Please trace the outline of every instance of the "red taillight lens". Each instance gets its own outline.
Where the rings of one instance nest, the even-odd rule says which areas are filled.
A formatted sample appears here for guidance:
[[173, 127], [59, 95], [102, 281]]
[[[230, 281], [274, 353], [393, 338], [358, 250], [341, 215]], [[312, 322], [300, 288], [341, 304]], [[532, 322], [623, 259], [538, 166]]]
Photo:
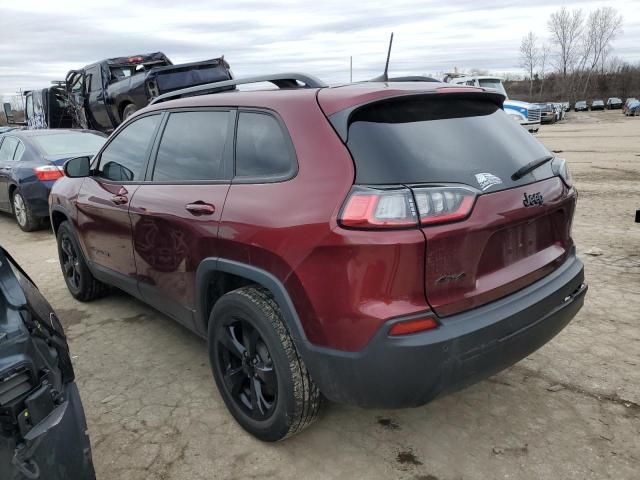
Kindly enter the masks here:
[[340, 224], [345, 227], [369, 229], [374, 228], [404, 228], [417, 226], [417, 217], [411, 191], [406, 187], [385, 189], [381, 188], [356, 186], [352, 189], [339, 218]]
[[467, 217], [470, 213], [475, 202], [476, 194], [473, 190], [462, 187], [452, 187], [444, 186], [437, 187], [413, 188], [416, 203], [421, 225], [431, 225], [461, 220]]
[[34, 172], [37, 177], [39, 181], [53, 181], [58, 179], [64, 176], [63, 170], [59, 167], [55, 166], [43, 166], [34, 168]]
[[424, 319], [419, 319], [403, 321], [393, 324], [389, 331], [389, 335], [393, 336], [406, 335], [416, 333], [433, 329], [438, 327], [438, 322], [433, 318], [422, 318]]
[[134, 57], [129, 57], [128, 60], [129, 63], [139, 63], [143, 61], [145, 59], [141, 56], [132, 56]]

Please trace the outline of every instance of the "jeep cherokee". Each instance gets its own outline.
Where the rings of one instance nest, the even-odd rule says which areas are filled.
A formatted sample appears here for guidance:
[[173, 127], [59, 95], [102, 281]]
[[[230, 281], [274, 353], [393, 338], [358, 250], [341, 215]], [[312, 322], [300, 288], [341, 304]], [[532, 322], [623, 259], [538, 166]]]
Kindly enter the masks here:
[[[576, 257], [571, 228], [577, 194], [565, 165], [501, 110], [504, 96], [494, 91], [429, 82], [370, 82], [329, 88], [311, 77], [295, 75], [270, 78], [281, 89], [197, 95], [197, 87], [162, 96], [126, 121], [91, 161], [87, 156], [69, 160], [50, 197], [50, 210], [64, 278], [73, 297], [85, 302], [96, 298], [115, 286], [143, 300], [207, 340], [213, 376], [230, 412], [247, 431], [264, 441], [277, 441], [301, 430], [317, 418], [323, 398], [364, 407], [396, 408], [417, 406], [496, 373], [530, 354], [562, 330], [581, 308], [586, 290], [581, 261]], [[232, 80], [218, 84], [222, 87], [253, 81]]]

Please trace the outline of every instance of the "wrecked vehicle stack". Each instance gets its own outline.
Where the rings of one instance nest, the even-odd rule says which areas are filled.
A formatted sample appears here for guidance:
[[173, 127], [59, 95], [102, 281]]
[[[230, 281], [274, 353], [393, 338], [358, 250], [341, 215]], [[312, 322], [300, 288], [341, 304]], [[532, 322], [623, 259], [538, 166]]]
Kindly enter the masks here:
[[73, 127], [96, 130], [109, 133], [134, 112], [148, 105], [151, 100], [159, 95], [180, 89], [204, 84], [233, 79], [229, 65], [223, 57], [197, 62], [174, 65], [163, 52], [150, 53], [106, 59], [66, 73], [66, 90], [69, 109], [73, 118]]

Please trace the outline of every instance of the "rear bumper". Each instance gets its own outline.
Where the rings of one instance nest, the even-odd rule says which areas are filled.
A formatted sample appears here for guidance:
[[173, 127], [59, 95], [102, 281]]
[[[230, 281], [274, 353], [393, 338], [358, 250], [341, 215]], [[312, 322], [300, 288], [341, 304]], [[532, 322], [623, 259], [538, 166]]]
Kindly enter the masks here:
[[514, 364], [542, 346], [564, 328], [582, 307], [586, 290], [582, 264], [573, 253], [560, 268], [539, 281], [507, 297], [476, 309], [442, 319], [442, 325], [435, 330], [399, 337], [387, 336], [388, 329], [398, 318], [386, 325], [361, 352], [351, 353], [315, 347], [308, 344], [302, 346], [303, 358], [315, 382], [326, 397], [333, 401], [371, 408], [397, 408], [419, 406], [442, 394], [457, 390], [494, 374]]
[[52, 187], [55, 182], [53, 181], [46, 181], [42, 182], [38, 181], [34, 181], [20, 185], [20, 190], [26, 203], [35, 217], [41, 218], [45, 218], [49, 216], [49, 211], [48, 198]]

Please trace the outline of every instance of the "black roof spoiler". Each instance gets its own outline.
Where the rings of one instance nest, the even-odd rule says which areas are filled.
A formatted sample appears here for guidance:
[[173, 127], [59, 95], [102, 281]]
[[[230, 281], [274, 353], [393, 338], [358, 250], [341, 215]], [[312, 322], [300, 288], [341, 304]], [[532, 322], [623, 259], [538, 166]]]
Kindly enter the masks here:
[[[273, 84], [281, 89], [310, 88], [322, 88], [327, 86], [324, 82], [313, 76], [300, 73], [283, 73], [281, 74], [276, 74], [242, 78], [210, 83], [182, 89], [160, 95], [151, 101], [150, 105], [178, 98], [216, 93], [223, 91], [230, 91], [226, 87], [248, 84], [268, 82]], [[302, 87], [300, 83], [304, 84]]]

